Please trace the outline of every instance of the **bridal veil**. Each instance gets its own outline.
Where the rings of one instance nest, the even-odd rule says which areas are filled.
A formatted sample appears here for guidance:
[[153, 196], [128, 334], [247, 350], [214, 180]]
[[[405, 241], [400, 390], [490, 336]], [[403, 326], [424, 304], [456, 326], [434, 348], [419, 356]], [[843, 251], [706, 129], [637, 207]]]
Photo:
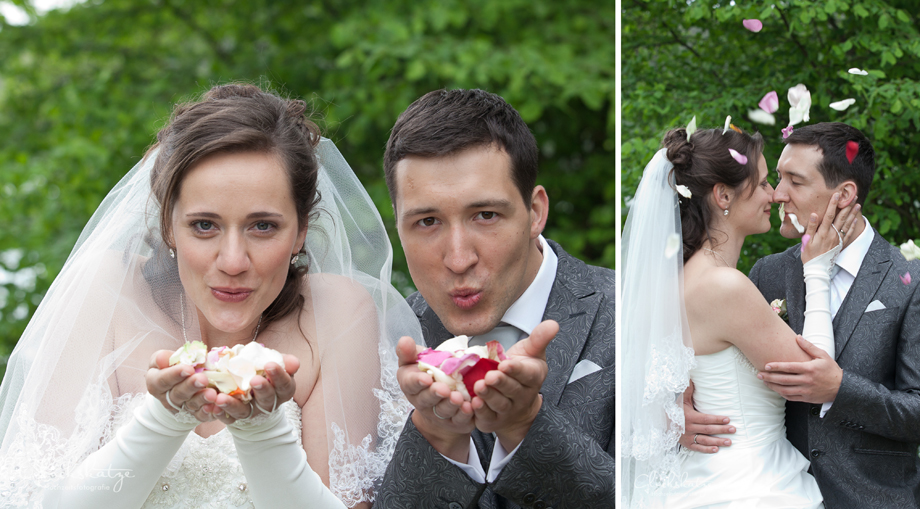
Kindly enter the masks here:
[[677, 453], [677, 442], [684, 429], [682, 394], [689, 384], [689, 370], [693, 363], [693, 352], [683, 300], [683, 264], [679, 197], [670, 174], [673, 166], [667, 158], [667, 149], [660, 149], [647, 165], [635, 196], [630, 204], [622, 242], [623, 266], [621, 308], [624, 319], [621, 325], [621, 382], [618, 393], [622, 415], [620, 464], [622, 500], [631, 508], [649, 507], [671, 486], [680, 483]]

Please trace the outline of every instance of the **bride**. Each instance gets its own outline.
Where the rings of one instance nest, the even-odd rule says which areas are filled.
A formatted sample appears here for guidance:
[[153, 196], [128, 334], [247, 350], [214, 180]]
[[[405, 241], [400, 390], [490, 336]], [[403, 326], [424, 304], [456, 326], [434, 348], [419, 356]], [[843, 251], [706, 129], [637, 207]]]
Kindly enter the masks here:
[[[796, 343], [795, 334], [743, 273], [735, 269], [746, 236], [769, 231], [772, 196], [760, 135], [717, 129], [699, 130], [689, 135], [682, 127], [666, 133], [662, 148], [646, 167], [624, 230], [624, 274], [621, 407], [623, 414], [623, 460], [621, 468], [623, 492], [629, 507], [689, 508], [694, 507], [823, 507], [821, 494], [813, 477], [807, 473], [808, 462], [785, 437], [783, 398], [766, 387], [756, 376], [768, 361], [798, 361], [811, 359]], [[834, 349], [829, 306], [829, 270], [845, 239], [837, 232], [848, 231], [858, 215], [849, 207], [837, 212], [837, 196], [833, 197], [825, 217], [798, 218], [808, 226], [802, 256], [807, 292], [804, 336], [818, 347]], [[710, 455], [677, 446], [684, 423], [681, 396], [690, 379], [694, 382], [694, 404], [700, 412], [729, 416], [737, 430], [731, 447]]]
[[[333, 144], [305, 117], [303, 101], [287, 100], [248, 84], [213, 87], [199, 102], [179, 105], [145, 157], [114, 187], [93, 216], [12, 353], [0, 393], [0, 497], [6, 506], [53, 507], [369, 507], [375, 480], [381, 479], [409, 409], [395, 380], [395, 342], [401, 336], [421, 337], [417, 318], [389, 282], [393, 252], [372, 201]], [[186, 364], [168, 365], [173, 351], [200, 340], [209, 348], [257, 342], [284, 354], [283, 364], [267, 362], [264, 375], [251, 377], [252, 402], [209, 389], [207, 377]]]

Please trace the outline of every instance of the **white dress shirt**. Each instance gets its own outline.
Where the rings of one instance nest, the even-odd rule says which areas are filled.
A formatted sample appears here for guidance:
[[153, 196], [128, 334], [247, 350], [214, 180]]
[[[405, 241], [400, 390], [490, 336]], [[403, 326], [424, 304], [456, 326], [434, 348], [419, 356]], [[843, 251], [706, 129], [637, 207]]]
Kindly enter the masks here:
[[[508, 309], [502, 317], [501, 322], [516, 327], [522, 331], [520, 340], [529, 336], [533, 330], [542, 320], [551, 290], [555, 280], [558, 261], [557, 257], [542, 235], [539, 235], [540, 247], [543, 257], [539, 270], [534, 279], [525, 291]], [[490, 469], [487, 476], [482, 466], [472, 438], [470, 438], [470, 450], [467, 463], [460, 463], [444, 456], [449, 461], [463, 470], [474, 480], [480, 483], [493, 482], [497, 477], [505, 465], [509, 462], [520, 445], [510, 452], [506, 451], [497, 438], [490, 463]]]

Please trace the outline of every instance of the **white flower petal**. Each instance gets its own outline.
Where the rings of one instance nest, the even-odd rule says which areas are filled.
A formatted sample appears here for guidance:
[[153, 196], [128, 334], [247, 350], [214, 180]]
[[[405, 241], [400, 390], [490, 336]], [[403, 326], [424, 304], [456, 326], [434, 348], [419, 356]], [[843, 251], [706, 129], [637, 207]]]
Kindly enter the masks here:
[[840, 101], [834, 102], [829, 104], [829, 107], [835, 110], [839, 111], [843, 111], [857, 102], [854, 98], [849, 98]]
[[665, 258], [669, 259], [673, 258], [676, 254], [681, 246], [681, 238], [679, 234], [675, 233], [671, 233], [668, 237], [666, 242], [665, 251]]
[[868, 75], [868, 72], [864, 70], [857, 68], [850, 68], [847, 73], [858, 75], [864, 75], [862, 76]]
[[686, 198], [692, 198], [692, 194], [688, 187], [683, 185], [676, 185], [676, 191], [682, 196]]
[[691, 135], [697, 130], [697, 128], [696, 118], [694, 115], [691, 120], [688, 124], [686, 128], [688, 143], [690, 140]]
[[805, 227], [800, 224], [796, 215], [791, 213], [788, 216], [794, 228], [796, 229], [798, 233], [802, 233], [805, 231]]
[[464, 335], [460, 335], [445, 341], [440, 344], [435, 350], [451, 352], [454, 352], [458, 350], [463, 350], [468, 347], [469, 337]]
[[775, 125], [776, 121], [774, 115], [765, 111], [761, 109], [756, 109], [754, 110], [749, 110], [748, 115], [749, 119], [754, 122], [767, 125]]
[[730, 128], [732, 116], [727, 116], [725, 122], [722, 133], [724, 135]]
[[781, 202], [779, 206], [778, 211], [779, 218], [781, 222], [785, 220], [784, 202]]

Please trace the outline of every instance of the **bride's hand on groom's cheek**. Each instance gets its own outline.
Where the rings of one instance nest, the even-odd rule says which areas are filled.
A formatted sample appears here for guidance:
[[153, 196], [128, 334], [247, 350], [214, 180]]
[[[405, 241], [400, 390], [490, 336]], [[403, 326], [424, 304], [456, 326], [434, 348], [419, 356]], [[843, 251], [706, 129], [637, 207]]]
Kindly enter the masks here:
[[231, 424], [237, 420], [259, 415], [263, 413], [258, 407], [270, 412], [283, 403], [293, 398], [296, 389], [296, 385], [293, 376], [300, 368], [300, 362], [296, 356], [285, 354], [283, 358], [285, 366], [283, 367], [271, 362], [265, 365], [266, 377], [255, 375], [250, 382], [253, 397], [251, 402], [244, 402], [236, 397], [225, 394], [218, 394], [214, 403], [205, 409], [213, 413], [216, 418], [225, 424]]
[[504, 449], [511, 451], [523, 440], [542, 406], [542, 397], [539, 393], [548, 371], [545, 354], [547, 346], [559, 331], [559, 326], [557, 322], [550, 320], [541, 323], [534, 329], [530, 337], [520, 341], [507, 351], [508, 358], [500, 363], [498, 369], [489, 371], [482, 380], [477, 381], [474, 386], [475, 397], [472, 402], [472, 407], [475, 413], [475, 424], [479, 430], [487, 433], [495, 432]]

